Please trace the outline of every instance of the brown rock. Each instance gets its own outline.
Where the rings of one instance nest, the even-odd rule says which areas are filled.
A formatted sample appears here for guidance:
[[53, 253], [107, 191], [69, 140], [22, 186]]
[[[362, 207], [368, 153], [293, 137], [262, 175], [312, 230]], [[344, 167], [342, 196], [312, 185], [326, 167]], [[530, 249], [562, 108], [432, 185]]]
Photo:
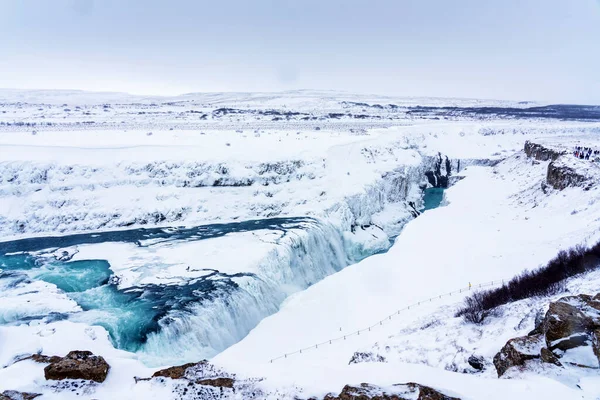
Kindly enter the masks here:
[[80, 379], [94, 381], [102, 383], [106, 378], [110, 367], [103, 357], [94, 355], [88, 351], [72, 351], [62, 358], [57, 361], [53, 362], [44, 368], [45, 376], [46, 380]]
[[447, 396], [439, 392], [438, 391], [427, 386], [420, 385], [415, 383], [408, 383], [407, 386], [411, 386], [414, 388], [418, 388], [419, 394], [416, 400], [461, 400], [454, 397]]
[[576, 307], [564, 301], [565, 297], [556, 302], [550, 303], [549, 309], [544, 320], [543, 327], [543, 332], [546, 338], [547, 346], [552, 349], [555, 341], [569, 337], [575, 333], [584, 333], [587, 326], [587, 317]]
[[0, 394], [0, 400], [32, 400], [40, 396], [42, 395], [37, 393], [20, 392], [11, 390], [7, 390]]
[[225, 378], [221, 377], [223, 378], [205, 379], [199, 380], [195, 383], [202, 385], [217, 387], [226, 388], [233, 388], [235, 382], [234, 379], [230, 378]]
[[498, 354], [497, 353], [493, 360], [494, 365], [500, 378], [510, 367], [517, 366], [523, 366], [526, 361], [539, 358], [541, 349], [544, 345], [544, 341], [541, 335], [534, 335], [514, 338], [508, 341]]
[[34, 362], [41, 363], [55, 363], [61, 360], [61, 357], [57, 356], [48, 356], [40, 354], [36, 354], [31, 356], [24, 359], [25, 360], [33, 360]]
[[[578, 296], [570, 296], [564, 297], [555, 302], [551, 303], [544, 319], [543, 326], [543, 332], [545, 336], [547, 347], [551, 350], [559, 349], [563, 351], [584, 345], [587, 341], [591, 339], [590, 334], [595, 327], [600, 324], [600, 302], [587, 295], [580, 295]], [[599, 314], [597, 318], [595, 314]]]
[[[152, 378], [163, 377], [174, 379], [184, 379], [197, 384], [202, 385], [223, 388], [233, 388], [235, 383], [234, 377], [216, 368], [205, 360], [195, 363], [190, 363], [179, 366], [172, 367], [157, 371], [152, 376]], [[136, 382], [142, 380], [146, 380], [148, 379], [136, 378]]]
[[540, 352], [540, 357], [542, 361], [546, 363], [550, 363], [558, 366], [562, 366], [562, 365], [556, 356], [551, 351], [544, 347], [543, 347]]
[[364, 382], [358, 387], [347, 385], [344, 387], [338, 396], [332, 395], [328, 395], [322, 400], [461, 400], [457, 398], [447, 396], [432, 388], [415, 383], [399, 384], [393, 386], [393, 390], [389, 393], [377, 386], [371, 385]]
[[185, 373], [188, 368], [197, 365], [197, 363], [190, 363], [179, 366], [176, 366], [167, 368], [156, 372], [151, 377], [167, 377], [173, 379], [181, 379], [185, 377]]

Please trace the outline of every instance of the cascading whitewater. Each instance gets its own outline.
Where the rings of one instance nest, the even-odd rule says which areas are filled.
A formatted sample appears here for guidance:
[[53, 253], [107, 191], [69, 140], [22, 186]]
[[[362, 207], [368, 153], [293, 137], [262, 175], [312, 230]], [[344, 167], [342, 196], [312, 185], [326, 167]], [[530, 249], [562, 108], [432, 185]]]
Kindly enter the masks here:
[[236, 286], [224, 285], [213, 292], [210, 298], [199, 302], [191, 303], [186, 309], [167, 313], [159, 322], [160, 328], [155, 332], [149, 334], [146, 341], [139, 350], [140, 357], [148, 364], [174, 363], [209, 358], [240, 340], [264, 318], [276, 312], [284, 299], [291, 294], [306, 288], [327, 276], [339, 271], [349, 264], [360, 261], [347, 256], [353, 252], [347, 250], [347, 246], [352, 245], [345, 240], [341, 231], [328, 223], [316, 222], [302, 231], [296, 230], [289, 232], [283, 243], [269, 253], [260, 264], [258, 274], [233, 278]]

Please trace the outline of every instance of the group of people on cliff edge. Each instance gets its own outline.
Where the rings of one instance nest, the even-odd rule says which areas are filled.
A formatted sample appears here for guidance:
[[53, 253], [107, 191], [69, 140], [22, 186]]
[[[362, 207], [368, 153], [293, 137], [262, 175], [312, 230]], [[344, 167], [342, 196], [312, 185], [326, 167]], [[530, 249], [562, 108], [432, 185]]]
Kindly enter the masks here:
[[590, 147], [575, 146], [573, 153], [576, 158], [588, 160], [592, 159], [593, 160], [595, 155], [596, 156], [600, 155], [600, 150], [595, 150]]

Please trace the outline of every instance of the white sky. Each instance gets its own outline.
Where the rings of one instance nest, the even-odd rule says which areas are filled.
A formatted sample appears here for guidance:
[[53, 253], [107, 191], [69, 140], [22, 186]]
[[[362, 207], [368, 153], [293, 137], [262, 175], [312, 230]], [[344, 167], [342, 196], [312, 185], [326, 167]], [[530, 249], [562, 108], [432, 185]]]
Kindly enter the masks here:
[[294, 89], [333, 89], [353, 92], [417, 96], [468, 97], [600, 104], [600, 0], [283, 0], [51, 0], [0, 0], [0, 87], [40, 89], [75, 89], [121, 91], [143, 94], [173, 94], [207, 91], [272, 91]]

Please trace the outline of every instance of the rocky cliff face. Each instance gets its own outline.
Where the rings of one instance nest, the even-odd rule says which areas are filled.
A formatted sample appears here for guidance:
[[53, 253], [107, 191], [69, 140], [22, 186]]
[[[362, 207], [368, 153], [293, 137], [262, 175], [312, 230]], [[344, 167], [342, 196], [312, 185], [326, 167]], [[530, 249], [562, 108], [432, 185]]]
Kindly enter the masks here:
[[584, 186], [588, 187], [591, 180], [586, 171], [590, 167], [595, 165], [590, 161], [585, 160], [585, 164], [580, 164], [580, 160], [570, 157], [566, 150], [561, 151], [538, 144], [527, 141], [524, 146], [524, 151], [527, 156], [537, 161], [544, 162], [551, 161], [548, 165], [546, 179], [546, 185], [558, 190], [562, 190], [568, 187]]
[[441, 152], [435, 160], [432, 170], [426, 172], [425, 174], [431, 186], [438, 188], [447, 188], [449, 184], [449, 178], [451, 174], [452, 167], [451, 162], [447, 156], [442, 157]]
[[579, 186], [584, 184], [588, 180], [587, 177], [579, 173], [572, 167], [565, 165], [565, 163], [560, 160], [554, 160], [548, 166], [546, 181], [548, 185], [558, 190], [562, 190], [568, 187]]
[[554, 161], [558, 159], [562, 155], [566, 154], [566, 151], [557, 151], [529, 141], [525, 142], [524, 150], [527, 156], [534, 159], [538, 161]]

